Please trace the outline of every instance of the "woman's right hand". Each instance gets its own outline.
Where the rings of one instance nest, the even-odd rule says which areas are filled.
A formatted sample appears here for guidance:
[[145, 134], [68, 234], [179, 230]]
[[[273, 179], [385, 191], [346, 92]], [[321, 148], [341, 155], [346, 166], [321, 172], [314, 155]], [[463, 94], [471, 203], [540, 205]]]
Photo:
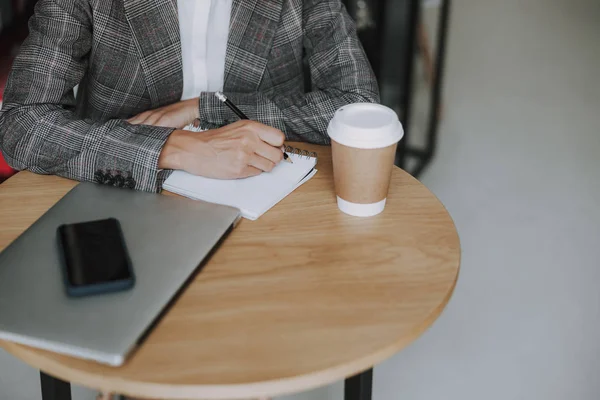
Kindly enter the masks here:
[[248, 177], [271, 171], [283, 158], [282, 147], [285, 137], [281, 131], [255, 121], [243, 120], [220, 128], [204, 132], [195, 132], [180, 130], [175, 130], [168, 139], [160, 155], [158, 167], [162, 169], [172, 169], [183, 170], [195, 175], [220, 179], [235, 179]]

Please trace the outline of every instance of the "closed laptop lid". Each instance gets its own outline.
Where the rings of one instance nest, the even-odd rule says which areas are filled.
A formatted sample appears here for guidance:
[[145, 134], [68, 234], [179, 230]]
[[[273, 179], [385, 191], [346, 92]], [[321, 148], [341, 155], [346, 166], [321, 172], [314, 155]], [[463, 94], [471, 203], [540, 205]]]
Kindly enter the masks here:
[[[0, 338], [35, 347], [116, 366], [120, 365], [186, 282], [199, 268], [205, 258], [239, 219], [239, 211], [234, 208], [186, 199], [121, 189], [89, 183], [81, 183], [72, 190], [0, 254]], [[116, 217], [120, 222], [136, 276], [136, 286], [128, 291], [81, 298], [71, 298], [66, 295], [62, 274], [57, 232], [59, 225], [96, 220]]]

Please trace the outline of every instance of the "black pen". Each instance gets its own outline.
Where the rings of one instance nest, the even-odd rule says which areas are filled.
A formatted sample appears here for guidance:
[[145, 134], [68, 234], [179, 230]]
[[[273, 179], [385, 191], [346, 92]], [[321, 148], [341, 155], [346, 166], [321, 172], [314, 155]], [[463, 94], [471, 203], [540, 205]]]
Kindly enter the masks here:
[[[234, 104], [221, 92], [215, 92], [215, 96], [235, 113], [240, 119], [245, 120], [249, 120], [249, 118]], [[283, 154], [284, 160], [285, 160], [290, 163], [294, 163], [293, 162], [288, 154], [284, 151], [283, 150]]]

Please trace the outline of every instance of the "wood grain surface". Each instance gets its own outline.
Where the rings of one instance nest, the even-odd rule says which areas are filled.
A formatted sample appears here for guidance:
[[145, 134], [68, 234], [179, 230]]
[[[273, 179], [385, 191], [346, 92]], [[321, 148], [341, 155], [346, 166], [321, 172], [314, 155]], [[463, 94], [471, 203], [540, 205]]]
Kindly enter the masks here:
[[[402, 170], [394, 168], [387, 208], [380, 216], [364, 219], [349, 216], [339, 212], [335, 203], [330, 148], [296, 144], [319, 152], [318, 174], [257, 221], [243, 221], [156, 328], [145, 343], [122, 368], [113, 368], [1, 341], [0, 346], [21, 360], [56, 377], [91, 388], [134, 396], [159, 399], [236, 399], [272, 396], [305, 390], [343, 379], [367, 369], [389, 357], [409, 344], [434, 322], [449, 300], [459, 273], [460, 243], [453, 222], [442, 204], [420, 183]], [[4, 248], [77, 183], [65, 179], [22, 172], [0, 185], [0, 249]], [[177, 232], [164, 232], [175, 237]]]

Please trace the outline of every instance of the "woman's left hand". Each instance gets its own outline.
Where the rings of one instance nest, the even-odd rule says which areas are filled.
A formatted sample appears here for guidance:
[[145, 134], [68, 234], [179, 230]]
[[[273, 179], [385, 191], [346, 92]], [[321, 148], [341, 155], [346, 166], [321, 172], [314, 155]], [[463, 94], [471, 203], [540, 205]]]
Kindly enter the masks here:
[[136, 125], [150, 125], [154, 126], [175, 128], [180, 129], [192, 123], [195, 119], [199, 117], [199, 98], [194, 98], [176, 103], [156, 109], [143, 112], [127, 120], [127, 122]]

